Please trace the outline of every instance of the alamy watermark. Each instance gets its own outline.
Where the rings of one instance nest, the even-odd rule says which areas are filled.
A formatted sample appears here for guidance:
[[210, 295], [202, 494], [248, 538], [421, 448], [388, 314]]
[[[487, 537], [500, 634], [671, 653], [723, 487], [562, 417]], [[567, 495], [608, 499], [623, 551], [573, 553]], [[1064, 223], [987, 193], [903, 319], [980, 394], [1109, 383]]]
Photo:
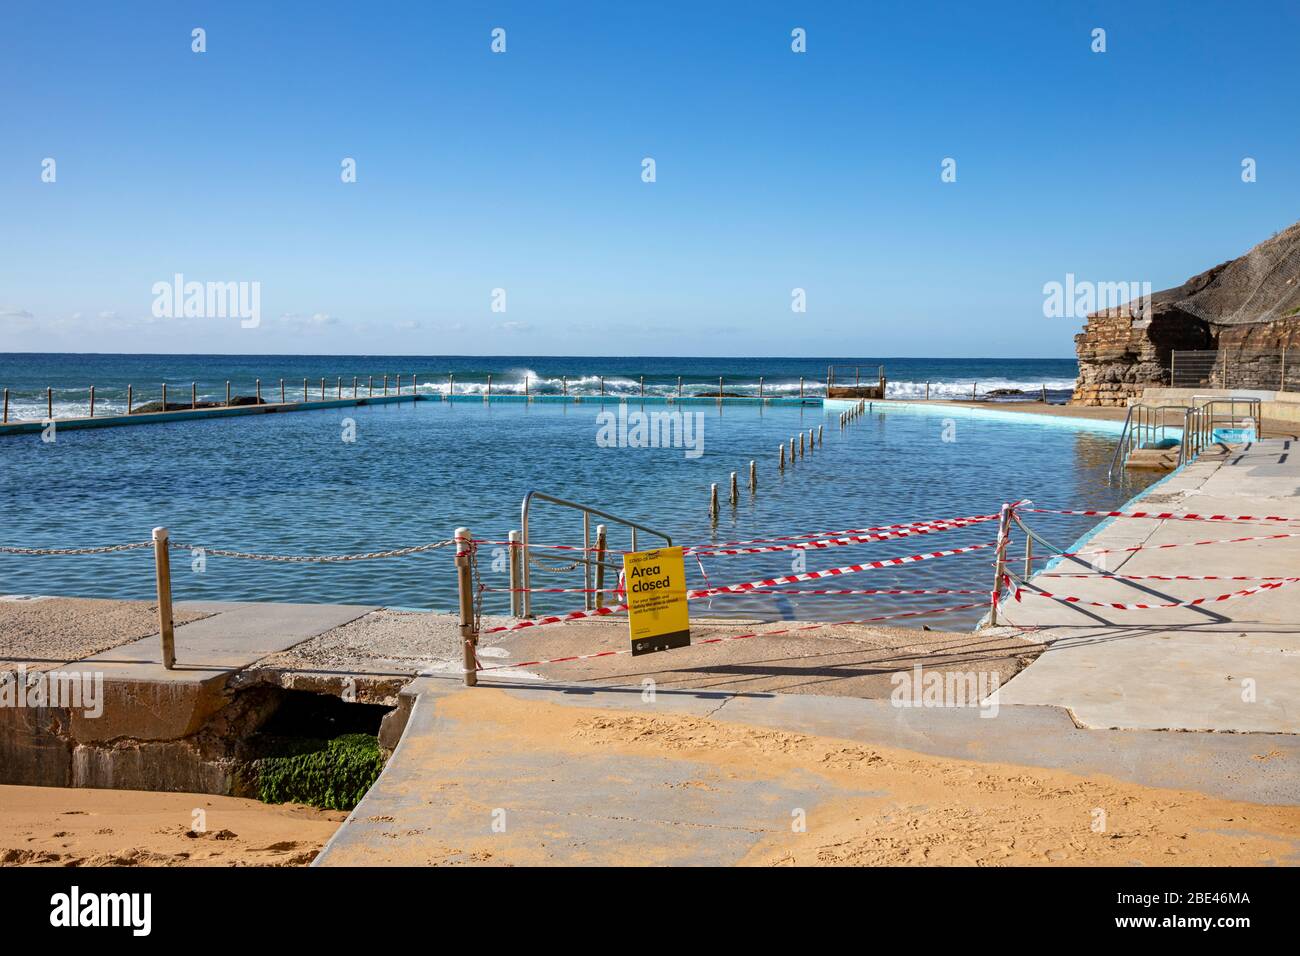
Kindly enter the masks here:
[[925, 670], [918, 664], [909, 671], [897, 672], [890, 676], [893, 687], [890, 697], [892, 706], [903, 708], [979, 707], [981, 717], [996, 717], [998, 712], [998, 693], [1000, 686], [1000, 674], [995, 671], [990, 672]]
[[28, 708], [45, 707], [81, 710], [85, 718], [99, 718], [104, 710], [104, 672], [82, 671], [39, 671], [29, 674], [25, 665], [19, 665], [16, 670], [0, 672], [0, 708]]
[[1094, 312], [1119, 309], [1126, 306], [1128, 315], [1137, 319], [1149, 319], [1151, 312], [1152, 286], [1151, 282], [1094, 282], [1087, 280], [1077, 280], [1075, 274], [1067, 273], [1064, 283], [1053, 280], [1044, 284], [1042, 291], [1044, 296], [1043, 313], [1046, 318], [1066, 318], [1083, 319]]
[[630, 411], [624, 402], [616, 412], [605, 410], [596, 415], [597, 430], [596, 445], [603, 448], [682, 448], [686, 459], [698, 459], [704, 453], [704, 413], [672, 410], [650, 412]]
[[185, 281], [183, 274], [177, 273], [170, 282], [160, 281], [153, 284], [151, 292], [154, 297], [152, 313], [155, 318], [240, 318], [241, 328], [257, 328], [260, 324], [260, 281], [207, 282]]

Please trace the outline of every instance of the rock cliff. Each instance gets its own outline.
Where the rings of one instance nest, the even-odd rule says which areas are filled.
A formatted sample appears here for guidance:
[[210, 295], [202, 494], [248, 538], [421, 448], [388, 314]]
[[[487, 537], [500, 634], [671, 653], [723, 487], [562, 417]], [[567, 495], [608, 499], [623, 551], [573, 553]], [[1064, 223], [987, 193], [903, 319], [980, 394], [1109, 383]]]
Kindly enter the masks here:
[[[1081, 373], [1071, 403], [1089, 405], [1122, 405], [1149, 385], [1170, 384], [1170, 358], [1173, 350], [1212, 350], [1231, 355], [1235, 387], [1277, 388], [1284, 368], [1289, 389], [1295, 388], [1293, 376], [1277, 355], [1257, 354], [1300, 346], [1300, 222], [1237, 257], [1186, 280], [1181, 286], [1153, 294], [1145, 309], [1137, 300], [1088, 315], [1084, 330], [1075, 339]], [[1293, 358], [1296, 378], [1300, 378], [1300, 349]]]

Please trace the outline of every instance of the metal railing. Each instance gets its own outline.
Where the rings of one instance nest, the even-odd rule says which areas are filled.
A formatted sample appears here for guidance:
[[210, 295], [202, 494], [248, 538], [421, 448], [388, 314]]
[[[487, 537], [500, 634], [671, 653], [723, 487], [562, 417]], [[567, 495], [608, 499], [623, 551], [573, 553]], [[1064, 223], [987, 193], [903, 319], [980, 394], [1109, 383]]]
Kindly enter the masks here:
[[1158, 442], [1170, 437], [1168, 430], [1171, 426], [1168, 417], [1170, 413], [1175, 413], [1180, 425], [1185, 428], [1187, 414], [1193, 410], [1189, 405], [1156, 405], [1139, 403], [1129, 406], [1121, 435], [1108, 470], [1108, 480], [1113, 478], [1116, 469], [1122, 467], [1132, 452], [1153, 442]]
[[[860, 387], [864, 385], [883, 387], [885, 383], [885, 370], [883, 365], [874, 366], [875, 376], [872, 376], [873, 366], [851, 365], [829, 365], [827, 371], [826, 386], [828, 390], [833, 387]], [[864, 369], [867, 375], [865, 382], [863, 378]]]
[[1265, 390], [1300, 390], [1300, 369], [1296, 368], [1296, 356], [1289, 356], [1287, 348], [1254, 350], [1225, 348], [1216, 350], [1176, 350], [1171, 352], [1170, 369], [1170, 386], [1184, 388], [1249, 388]]
[[[1208, 445], [1215, 443], [1218, 429], [1246, 429], [1257, 439], [1262, 431], [1261, 399], [1249, 397], [1197, 397], [1201, 403], [1188, 409], [1185, 415], [1182, 440], [1179, 455], [1179, 466], [1196, 458]], [[1238, 415], [1238, 408], [1244, 408], [1245, 413], [1242, 417]]]
[[638, 550], [638, 531], [662, 539], [665, 547], [671, 547], [672, 539], [670, 535], [634, 521], [585, 505], [533, 490], [524, 496], [521, 506], [521, 531], [518, 546], [511, 549], [512, 571], [515, 567], [513, 562], [518, 561], [520, 566], [517, 574], [512, 574], [520, 583], [520, 589], [512, 589], [512, 597], [517, 594], [522, 600], [512, 600], [512, 612], [521, 617], [531, 617], [530, 569], [532, 562], [529, 539], [531, 505], [534, 499], [579, 511], [582, 515], [583, 541], [580, 556], [574, 559], [574, 564], [583, 568], [585, 609], [592, 609], [598, 596], [595, 592], [601, 588], [604, 571], [609, 570], [617, 576], [622, 566], [605, 561], [605, 526], [597, 526], [597, 545], [593, 548], [591, 533], [591, 517], [595, 516], [630, 529], [632, 551]]

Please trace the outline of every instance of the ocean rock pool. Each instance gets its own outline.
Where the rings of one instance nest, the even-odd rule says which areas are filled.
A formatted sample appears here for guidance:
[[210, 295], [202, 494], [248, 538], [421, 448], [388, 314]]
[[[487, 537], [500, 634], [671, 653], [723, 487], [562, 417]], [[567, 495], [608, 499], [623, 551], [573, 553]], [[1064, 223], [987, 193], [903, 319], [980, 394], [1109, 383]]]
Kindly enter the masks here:
[[[608, 431], [620, 401], [428, 401], [58, 433], [52, 444], [35, 434], [0, 439], [0, 486], [5, 490], [0, 544], [27, 547], [84, 547], [147, 540], [154, 525], [168, 526], [173, 540], [207, 548], [303, 555], [380, 551], [448, 538], [462, 524], [484, 541], [502, 541], [519, 523], [520, 499], [532, 488], [587, 504], [668, 532], [676, 544], [692, 545], [850, 529], [993, 512], [1005, 501], [1028, 498], [1045, 507], [1113, 508], [1151, 481], [1147, 476], [1109, 485], [1105, 474], [1116, 441], [1113, 426], [1037, 421], [1009, 413], [948, 415], [942, 410], [877, 406], [841, 431], [834, 405], [624, 403], [626, 411], [694, 416], [687, 447], [649, 447]], [[196, 564], [184, 550], [172, 554], [174, 599], [383, 604], [449, 611], [456, 606], [452, 551], [445, 549], [399, 558], [332, 564], [268, 563], [211, 556]], [[0, 593], [149, 599], [154, 596], [152, 553], [147, 550], [75, 557], [0, 555]], [[936, 534], [819, 550], [689, 559], [690, 586], [728, 584], [988, 541], [997, 526], [992, 522]], [[972, 596], [804, 596], [748, 594], [693, 602], [693, 613], [787, 619], [845, 620], [983, 600]], [[787, 587], [990, 589], [992, 553], [985, 551]], [[531, 542], [577, 545], [582, 541], [578, 514], [539, 504], [533, 513]], [[477, 562], [485, 586], [504, 589], [509, 585], [504, 547], [483, 543]], [[825, 444], [778, 472], [778, 447], [822, 425]], [[1064, 546], [1096, 523], [1090, 519], [1053, 518], [1047, 533]], [[901, 621], [947, 628], [970, 627], [984, 612], [979, 609]], [[532, 587], [582, 587], [581, 573], [533, 569]], [[537, 594], [534, 613], [582, 607], [581, 594]], [[509, 594], [491, 589], [484, 596], [484, 612], [505, 613]], [[708, 510], [709, 485], [717, 482], [721, 500], [719, 521], [712, 526]], [[726, 492], [731, 471], [739, 473], [740, 501], [731, 507]], [[758, 492], [747, 490], [749, 460], [758, 462]], [[557, 551], [542, 562], [564, 568], [572, 559]], [[612, 527], [610, 548], [627, 548], [627, 537]]]

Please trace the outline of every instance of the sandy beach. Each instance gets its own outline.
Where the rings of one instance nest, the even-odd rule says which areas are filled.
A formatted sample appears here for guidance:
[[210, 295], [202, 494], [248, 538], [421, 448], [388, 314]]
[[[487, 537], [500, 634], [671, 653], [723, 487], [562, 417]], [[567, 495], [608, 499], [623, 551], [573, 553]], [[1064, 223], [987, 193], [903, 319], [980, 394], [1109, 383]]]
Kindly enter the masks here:
[[298, 805], [266, 805], [255, 800], [200, 794], [13, 786], [0, 786], [0, 866], [307, 866], [347, 814]]

